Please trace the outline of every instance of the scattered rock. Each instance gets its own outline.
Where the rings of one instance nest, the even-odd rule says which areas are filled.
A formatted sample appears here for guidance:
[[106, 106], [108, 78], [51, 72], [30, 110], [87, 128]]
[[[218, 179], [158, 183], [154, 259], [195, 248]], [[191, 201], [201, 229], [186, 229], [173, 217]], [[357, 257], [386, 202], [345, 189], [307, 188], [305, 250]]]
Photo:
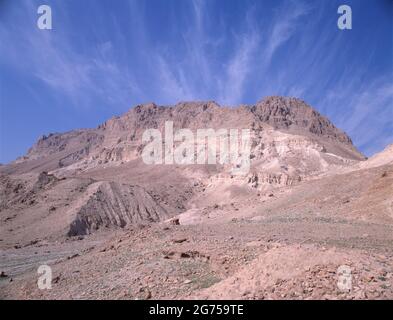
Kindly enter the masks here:
[[164, 259], [170, 259], [174, 257], [175, 256], [175, 252], [174, 251], [170, 251], [168, 252], [163, 252], [164, 255]]
[[61, 278], [59, 274], [58, 276], [57, 276], [52, 279], [52, 283], [58, 283], [59, 282]]
[[180, 252], [180, 257], [183, 258], [191, 258], [191, 255], [187, 252], [182, 252], [181, 254]]
[[183, 238], [179, 239], [177, 239], [171, 240], [175, 243], [182, 243], [188, 240], [186, 239], [188, 238]]
[[147, 300], [151, 299], [152, 295], [151, 291], [149, 289], [142, 287], [140, 287], [138, 293], [140, 294], [140, 298], [146, 300]]
[[179, 218], [174, 218], [172, 219], [168, 222], [172, 225], [180, 225], [180, 223]]

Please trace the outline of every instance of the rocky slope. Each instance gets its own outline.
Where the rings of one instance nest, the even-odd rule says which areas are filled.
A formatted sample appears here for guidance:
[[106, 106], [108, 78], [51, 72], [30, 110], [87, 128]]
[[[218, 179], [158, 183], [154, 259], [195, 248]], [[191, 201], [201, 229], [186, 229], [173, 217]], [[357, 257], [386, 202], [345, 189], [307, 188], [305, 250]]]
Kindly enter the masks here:
[[[204, 199], [214, 198], [216, 203], [226, 202], [234, 189], [262, 192], [279, 187], [291, 186], [324, 174], [329, 174], [338, 168], [345, 168], [365, 159], [356, 149], [347, 135], [336, 127], [326, 118], [298, 98], [269, 97], [253, 105], [244, 105], [237, 108], [222, 107], [214, 102], [186, 102], [171, 106], [158, 106], [152, 103], [134, 107], [121, 116], [112, 118], [96, 128], [53, 134], [41, 137], [25, 156], [8, 165], [1, 167], [3, 204], [5, 212], [18, 211], [20, 217], [31, 211], [44, 213], [42, 219], [50, 221], [55, 216], [52, 204], [48, 201], [40, 203], [39, 198], [47, 199], [52, 195], [59, 194], [57, 215], [62, 214], [61, 221], [67, 221], [69, 235], [85, 234], [102, 227], [117, 226], [121, 227], [138, 222], [160, 221], [185, 211], [193, 206], [191, 199], [204, 191]], [[204, 128], [221, 129], [249, 129], [251, 133], [251, 168], [245, 176], [233, 177], [230, 165], [147, 165], [140, 159], [143, 148], [142, 137], [144, 130], [155, 128], [164, 133], [165, 121], [172, 121], [175, 129], [187, 128], [193, 131]], [[73, 189], [67, 188], [71, 184], [80, 185], [81, 192], [73, 193]], [[37, 187], [43, 178], [46, 186]], [[11, 222], [13, 213], [4, 218]], [[51, 212], [51, 217], [47, 216], [46, 212]], [[49, 171], [49, 175], [42, 174]]]
[[300, 140], [307, 144], [311, 145], [320, 152], [329, 153], [351, 160], [361, 160], [365, 158], [354, 148], [349, 137], [343, 132], [335, 127], [331, 122], [301, 100], [293, 98], [269, 97], [253, 106], [243, 106], [236, 108], [224, 108], [213, 102], [200, 102], [180, 103], [174, 106], [159, 106], [152, 104], [136, 106], [122, 116], [113, 118], [109, 120], [95, 129], [78, 130], [60, 134], [51, 134], [44, 136], [28, 151], [27, 155], [17, 160], [17, 163], [48, 158], [55, 158], [59, 161], [53, 165], [53, 169], [66, 167], [76, 163], [81, 167], [88, 168], [106, 163], [128, 161], [136, 158], [140, 152], [142, 134], [145, 129], [156, 128], [163, 131], [165, 121], [173, 121], [175, 130], [182, 128], [187, 128], [194, 130], [201, 128], [244, 128], [251, 129], [254, 138], [253, 142], [254, 150], [262, 150], [269, 147], [268, 143], [274, 144], [277, 140], [265, 141], [267, 133], [272, 131], [295, 135], [289, 143]]
[[369, 168], [376, 167], [384, 165], [393, 164], [393, 144], [390, 144], [382, 151], [374, 155], [366, 161], [360, 163], [356, 165], [356, 168]]
[[[198, 298], [273, 299], [393, 299], [393, 155], [390, 147], [367, 160], [354, 147], [349, 137], [316, 111], [299, 99], [278, 97], [269, 97], [254, 105], [235, 108], [222, 107], [213, 102], [180, 103], [174, 106], [139, 105], [121, 116], [110, 119], [97, 128], [44, 136], [21, 158], [0, 168], [0, 298], [45, 299], [83, 298], [160, 299]], [[229, 165], [146, 165], [141, 158], [143, 131], [152, 128], [164, 131], [165, 121], [173, 121], [175, 129], [188, 128], [194, 131], [201, 128], [251, 129], [250, 171], [244, 175], [233, 175]], [[53, 289], [45, 291], [37, 289], [37, 267], [41, 263], [53, 267]], [[349, 266], [353, 275], [353, 288], [344, 292], [337, 287], [338, 268], [343, 265]]]

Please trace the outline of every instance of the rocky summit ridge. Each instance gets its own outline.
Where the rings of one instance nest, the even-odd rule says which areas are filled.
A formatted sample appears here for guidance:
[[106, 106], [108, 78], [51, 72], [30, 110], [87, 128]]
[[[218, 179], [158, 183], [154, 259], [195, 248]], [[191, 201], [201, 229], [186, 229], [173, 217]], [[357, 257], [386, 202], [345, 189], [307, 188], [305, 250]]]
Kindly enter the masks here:
[[[163, 130], [165, 121], [173, 121], [175, 128], [187, 128], [191, 129], [206, 128], [247, 128], [251, 130], [253, 137], [253, 149], [269, 154], [269, 144], [282, 144], [282, 140], [266, 137], [271, 133], [292, 136], [294, 139], [286, 139], [288, 144], [292, 144], [289, 140], [312, 144], [322, 153], [331, 154], [342, 158], [342, 162], [354, 160], [364, 160], [363, 155], [354, 147], [350, 138], [341, 130], [335, 127], [330, 121], [300, 99], [273, 96], [264, 99], [254, 105], [243, 105], [236, 108], [222, 107], [214, 102], [182, 102], [172, 106], [158, 106], [152, 103], [137, 106], [120, 116], [114, 117], [94, 129], [76, 130], [64, 133], [54, 133], [42, 136], [25, 155], [17, 160], [14, 164], [19, 164], [28, 161], [37, 161], [37, 169], [55, 170], [73, 165], [83, 170], [110, 163], [117, 164], [133, 160], [139, 156], [142, 146], [141, 138], [144, 130], [152, 128]], [[46, 159], [50, 161], [38, 161]]]

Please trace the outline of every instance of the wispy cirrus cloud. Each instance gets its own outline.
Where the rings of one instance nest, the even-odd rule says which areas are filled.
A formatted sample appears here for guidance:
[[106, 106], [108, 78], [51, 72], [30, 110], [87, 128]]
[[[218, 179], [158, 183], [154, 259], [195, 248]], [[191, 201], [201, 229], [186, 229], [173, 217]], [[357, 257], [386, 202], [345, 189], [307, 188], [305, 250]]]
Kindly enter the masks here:
[[265, 43], [264, 56], [263, 58], [266, 64], [270, 63], [271, 60], [277, 50], [296, 33], [297, 25], [304, 23], [304, 18], [310, 11], [311, 7], [304, 2], [300, 1], [288, 1], [278, 8], [275, 13]]
[[[354, 29], [344, 32], [337, 29], [337, 8], [341, 3], [337, 0], [321, 1], [267, 0], [263, 1], [197, 0], [184, 1], [170, 0], [159, 2], [138, 0], [100, 1], [89, 0], [47, 1], [52, 7], [54, 30], [45, 33], [36, 28], [38, 1], [33, 0], [17, 6], [10, 2], [0, 21], [0, 37], [3, 45], [0, 60], [0, 67], [11, 73], [23, 83], [24, 93], [44, 105], [46, 98], [53, 97], [59, 106], [71, 105], [76, 109], [98, 112], [97, 104], [122, 111], [135, 104], [150, 101], [165, 105], [187, 100], [214, 100], [225, 105], [236, 105], [242, 103], [253, 103], [268, 95], [287, 95], [301, 98], [326, 115], [338, 126], [349, 133], [357, 145], [368, 154], [379, 150], [392, 139], [392, 101], [391, 88], [393, 76], [392, 46], [393, 32], [391, 17], [385, 14], [386, 8], [360, 1], [348, 0], [354, 11]], [[12, 103], [12, 97], [6, 101]]]
[[[79, 53], [69, 36], [64, 32], [49, 31], [44, 32], [37, 29], [33, 23], [30, 29], [18, 24], [10, 25], [0, 24], [0, 33], [5, 42], [13, 44], [4, 48], [2, 59], [6, 60], [27, 75], [36, 77], [51, 88], [57, 93], [69, 99], [73, 104], [83, 107], [92, 102], [91, 97], [100, 96], [109, 103], [125, 105], [131, 96], [141, 95], [141, 90], [129, 70], [117, 62], [115, 58], [111, 41], [98, 43], [85, 54]], [[31, 2], [24, 2], [20, 9], [20, 14], [34, 23], [37, 18], [36, 11], [38, 6]], [[27, 53], [21, 61], [15, 55], [16, 51]], [[18, 41], [13, 37], [18, 34]]]
[[[92, 95], [100, 96], [110, 104], [118, 103], [124, 106], [131, 97], [137, 100], [151, 100], [142, 88], [136, 71], [131, 69], [126, 61], [119, 59], [115, 52], [129, 52], [125, 30], [129, 30], [134, 41], [142, 46], [137, 49], [141, 57], [146, 56], [152, 75], [142, 75], [151, 77], [149, 84], [156, 90], [154, 96], [166, 103], [173, 103], [180, 100], [188, 100], [204, 98], [217, 100], [228, 105], [234, 105], [243, 101], [248, 78], [257, 65], [260, 70], [267, 70], [277, 49], [291, 37], [299, 18], [307, 12], [306, 7], [292, 3], [281, 8], [286, 13], [284, 17], [277, 14], [272, 18], [271, 28], [262, 32], [258, 27], [258, 20], [253, 7], [244, 12], [243, 17], [246, 25], [228, 30], [227, 22], [221, 23], [222, 36], [212, 35], [207, 27], [215, 24], [217, 17], [210, 12], [209, 2], [200, 0], [192, 0], [188, 5], [192, 18], [184, 29], [179, 32], [181, 50], [175, 51], [170, 48], [155, 45], [148, 31], [148, 20], [144, 16], [145, 8], [137, 1], [128, 1], [130, 21], [128, 25], [121, 24], [116, 17], [108, 14], [108, 20], [112, 24], [111, 28], [117, 31], [116, 45], [110, 40], [100, 41], [83, 53], [78, 50], [70, 34], [66, 32], [48, 32], [44, 34], [40, 31], [14, 26], [15, 30], [7, 30], [5, 26], [0, 26], [5, 39], [11, 41], [12, 35], [16, 33], [21, 40], [7, 55], [12, 58], [14, 51], [28, 51], [29, 55], [25, 61], [25, 70], [59, 93], [70, 99], [73, 104], [81, 106], [90, 105]], [[25, 2], [22, 10], [33, 22], [36, 18], [36, 4]], [[221, 47], [229, 38], [232, 44], [225, 59], [214, 62]], [[56, 4], [54, 9], [68, 11], [64, 4]], [[94, 35], [98, 40], [104, 36], [93, 28]], [[18, 65], [19, 61], [13, 60], [14, 65]]]
[[370, 155], [382, 149], [388, 144], [393, 142], [393, 84], [390, 79], [382, 78], [378, 78], [366, 84], [362, 84], [358, 86], [351, 86], [344, 88], [337, 88], [338, 94], [327, 99], [324, 103], [331, 105], [332, 101], [337, 104], [345, 110], [337, 111], [337, 123], [340, 127], [345, 128], [346, 132], [351, 136], [355, 144], [365, 152], [365, 154]]
[[253, 70], [252, 66], [254, 62], [256, 51], [260, 42], [260, 36], [253, 30], [243, 35], [242, 35], [238, 41], [236, 51], [226, 67], [225, 78], [221, 83], [219, 100], [226, 105], [235, 105], [241, 103], [244, 96], [244, 88], [247, 78]]

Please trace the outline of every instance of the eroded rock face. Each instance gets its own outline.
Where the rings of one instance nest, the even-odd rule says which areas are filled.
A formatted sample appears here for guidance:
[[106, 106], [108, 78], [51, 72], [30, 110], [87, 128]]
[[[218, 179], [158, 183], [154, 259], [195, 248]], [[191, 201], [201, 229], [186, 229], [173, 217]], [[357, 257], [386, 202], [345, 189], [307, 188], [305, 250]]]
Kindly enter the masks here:
[[167, 218], [168, 214], [164, 208], [160, 206], [146, 190], [138, 186], [124, 185], [113, 182], [96, 182], [89, 186], [86, 199], [80, 205], [77, 209], [76, 216], [70, 226], [68, 234], [70, 236], [85, 235], [97, 230], [102, 227], [118, 226], [122, 228], [131, 224], [149, 222], [157, 222]]
[[90, 129], [83, 130], [76, 130], [64, 133], [52, 133], [47, 136], [42, 136], [28, 151], [26, 155], [16, 160], [17, 163], [29, 160], [33, 160], [47, 157], [56, 154], [65, 155], [59, 159], [59, 166], [63, 166], [72, 163], [72, 161], [67, 162], [67, 158], [71, 158], [75, 161], [81, 160], [85, 156], [89, 154], [89, 150], [92, 149], [100, 144], [102, 140], [102, 136], [94, 130]]
[[[236, 194], [235, 189], [246, 193], [250, 190], [258, 192], [275, 188], [289, 187], [316, 176], [332, 172], [337, 168], [350, 167], [364, 158], [356, 149], [347, 135], [336, 127], [326, 118], [298, 98], [269, 97], [253, 105], [243, 105], [236, 108], [222, 107], [213, 101], [199, 102], [184, 102], [171, 106], [159, 106], [153, 103], [136, 106], [124, 114], [110, 119], [96, 128], [51, 134], [40, 138], [27, 154], [13, 163], [0, 168], [0, 173], [5, 175], [0, 186], [0, 192], [5, 198], [4, 210], [11, 210], [14, 204], [19, 204], [19, 211], [31, 217], [31, 212], [38, 213], [37, 217], [48, 220], [48, 230], [57, 214], [67, 230], [68, 235], [84, 235], [104, 227], [121, 227], [140, 222], [157, 222], [188, 210], [189, 201], [198, 194], [207, 199], [211, 196], [211, 201], [224, 200], [227, 194]], [[142, 161], [141, 154], [144, 147], [142, 136], [146, 129], [157, 129], [163, 133], [166, 121], [173, 121], [174, 131], [185, 127], [195, 133], [197, 129], [210, 128], [215, 129], [249, 129], [251, 134], [250, 170], [246, 175], [234, 178], [231, 173], [232, 165], [173, 165], [149, 166]], [[22, 174], [33, 175], [35, 179], [20, 177]], [[30, 185], [24, 183], [25, 179], [30, 179]], [[7, 179], [15, 175], [18, 179]], [[9, 192], [10, 187], [17, 191]], [[59, 191], [63, 197], [58, 197]]]
[[351, 139], [342, 131], [337, 128], [325, 117], [309, 106], [304, 101], [295, 98], [275, 97], [269, 97], [264, 99], [251, 108], [251, 110], [260, 121], [264, 123], [268, 123], [276, 129], [286, 129], [300, 132], [303, 131], [307, 131], [318, 136], [338, 141], [348, 145], [352, 145]]
[[[180, 103], [174, 106], [158, 106], [154, 104], [139, 105], [121, 116], [112, 118], [95, 129], [73, 131], [62, 134], [52, 134], [42, 137], [29, 151], [26, 156], [17, 160], [17, 163], [22, 164], [32, 160], [39, 162], [34, 170], [47, 170], [59, 169], [63, 171], [72, 170], [87, 170], [101, 166], [114, 165], [135, 160], [141, 157], [142, 143], [142, 134], [147, 129], [155, 128], [163, 132], [166, 121], [173, 121], [175, 130], [185, 128], [193, 130], [201, 128], [211, 128], [215, 129], [226, 128], [250, 129], [253, 137], [252, 144], [252, 163], [264, 157], [268, 157], [272, 154], [286, 162], [284, 158], [292, 152], [300, 153], [307, 148], [315, 150], [320, 153], [330, 153], [342, 158], [352, 160], [363, 160], [364, 158], [355, 148], [350, 139], [345, 133], [338, 129], [326, 118], [302, 101], [296, 98], [274, 97], [268, 97], [255, 105], [232, 108], [220, 107], [216, 102], [188, 102]], [[332, 161], [325, 159], [328, 165]]]
[[56, 176], [52, 174], [48, 174], [48, 173], [44, 171], [39, 174], [37, 181], [34, 186], [33, 188], [36, 190], [39, 189], [41, 189], [48, 185], [56, 182], [59, 180]]

